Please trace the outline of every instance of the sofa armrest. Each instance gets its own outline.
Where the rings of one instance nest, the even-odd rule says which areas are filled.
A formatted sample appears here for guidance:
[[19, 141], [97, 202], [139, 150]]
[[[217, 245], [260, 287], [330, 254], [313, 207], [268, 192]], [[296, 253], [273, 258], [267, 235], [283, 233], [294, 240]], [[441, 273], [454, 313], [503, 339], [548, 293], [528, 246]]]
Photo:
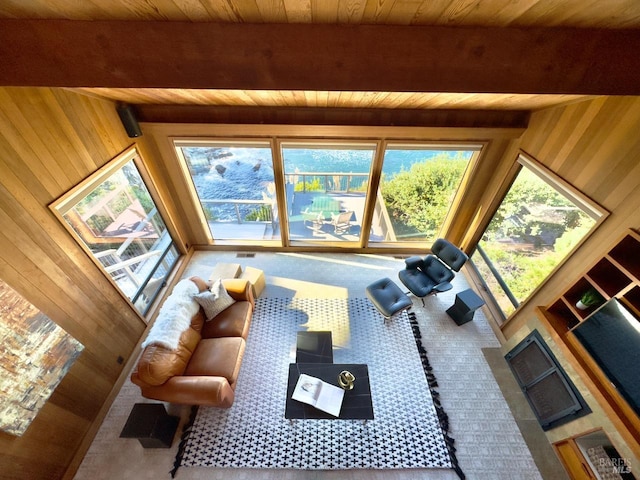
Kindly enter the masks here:
[[218, 376], [174, 376], [161, 385], [155, 386], [147, 384], [140, 379], [135, 371], [131, 374], [131, 381], [140, 387], [142, 395], [147, 398], [179, 404], [212, 406], [222, 408], [230, 408], [234, 401], [234, 392], [226, 378]]
[[253, 294], [253, 290], [249, 281], [245, 279], [224, 279], [222, 282], [229, 295], [237, 301], [247, 301], [251, 303], [253, 308], [255, 306], [255, 299]]

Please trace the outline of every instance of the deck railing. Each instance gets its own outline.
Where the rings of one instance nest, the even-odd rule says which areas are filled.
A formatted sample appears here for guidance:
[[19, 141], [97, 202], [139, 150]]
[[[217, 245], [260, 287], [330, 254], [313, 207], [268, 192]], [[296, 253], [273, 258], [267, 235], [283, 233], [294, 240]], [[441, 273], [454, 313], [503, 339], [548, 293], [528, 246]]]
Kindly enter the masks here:
[[[203, 207], [207, 208], [214, 218], [213, 221], [220, 222], [224, 220], [218, 220], [209, 208], [211, 206], [230, 206], [232, 214], [236, 219], [235, 223], [240, 224], [249, 222], [266, 223], [270, 223], [275, 229], [275, 225], [277, 218], [277, 214], [274, 210], [274, 201], [268, 200], [225, 199], [214, 200], [208, 199], [201, 200]], [[228, 209], [224, 213], [229, 214]], [[256, 218], [251, 218], [254, 214]]]
[[[345, 193], [366, 195], [369, 173], [323, 172], [298, 172], [290, 174], [285, 174], [285, 180], [287, 187], [287, 191], [291, 191], [290, 206], [293, 205], [295, 193]], [[236, 224], [255, 223], [271, 223], [273, 233], [277, 231], [278, 217], [275, 202], [270, 200], [223, 199], [201, 199], [203, 206], [210, 216], [210, 222], [220, 223], [231, 222]], [[378, 190], [376, 197], [374, 213], [374, 228], [384, 241], [396, 241], [397, 239], [382, 196]], [[216, 207], [225, 209], [216, 214]], [[215, 218], [223, 216], [230, 219], [222, 220]]]
[[365, 192], [367, 187], [368, 173], [325, 172], [295, 172], [297, 173], [285, 174], [285, 182], [294, 185], [296, 190], [304, 192], [312, 191], [335, 192], [342, 192], [347, 193], [356, 191]]

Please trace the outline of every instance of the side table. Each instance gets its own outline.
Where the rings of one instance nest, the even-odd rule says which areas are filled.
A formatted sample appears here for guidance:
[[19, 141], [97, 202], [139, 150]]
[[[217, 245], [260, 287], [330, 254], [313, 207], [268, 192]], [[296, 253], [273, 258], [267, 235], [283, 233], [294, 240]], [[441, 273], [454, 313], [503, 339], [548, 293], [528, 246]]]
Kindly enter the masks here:
[[296, 354], [296, 363], [333, 363], [332, 336], [331, 331], [297, 331]]
[[471, 289], [468, 289], [456, 294], [454, 305], [445, 311], [455, 321], [457, 325], [461, 325], [470, 321], [473, 320], [475, 310], [476, 310], [486, 303]]
[[217, 263], [211, 273], [209, 279], [210, 282], [214, 282], [219, 279], [230, 279], [237, 278], [241, 275], [242, 271], [241, 265], [236, 263]]
[[153, 403], [136, 403], [133, 408], [121, 433], [119, 438], [137, 438], [144, 448], [170, 448], [179, 423], [179, 417], [168, 415], [163, 404]]

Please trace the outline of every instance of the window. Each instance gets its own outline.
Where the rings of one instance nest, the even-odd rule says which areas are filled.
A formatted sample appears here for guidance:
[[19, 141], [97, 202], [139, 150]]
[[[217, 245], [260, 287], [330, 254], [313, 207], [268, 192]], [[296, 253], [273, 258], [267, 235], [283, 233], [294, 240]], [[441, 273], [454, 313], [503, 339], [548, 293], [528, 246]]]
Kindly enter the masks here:
[[[210, 244], [227, 245], [293, 246], [327, 248], [354, 248], [428, 245], [439, 236], [446, 234], [473, 166], [480, 155], [483, 144], [435, 143], [360, 137], [345, 127], [344, 137], [335, 133], [318, 138], [311, 138], [307, 129], [300, 131], [291, 126], [291, 132], [283, 128], [269, 129], [269, 138], [243, 137], [202, 139], [198, 137], [170, 138], [185, 184], [197, 209], [197, 221], [204, 227]], [[233, 130], [225, 129], [226, 135], [249, 130], [234, 126]]]
[[534, 161], [521, 155], [518, 160], [515, 179], [477, 245], [471, 259], [506, 318], [543, 283], [550, 274], [597, 225], [607, 213], [575, 189]]
[[177, 261], [179, 253], [151, 196], [139, 168], [139, 156], [134, 148], [115, 159], [55, 202], [50, 207], [73, 236], [112, 281], [120, 292], [144, 315]]
[[420, 242], [430, 244], [438, 237], [454, 204], [458, 190], [470, 162], [476, 158], [481, 146], [390, 145], [385, 150], [383, 168], [376, 201], [370, 242]]
[[362, 233], [361, 228], [369, 182], [369, 174], [376, 149], [376, 144], [356, 145], [283, 144], [282, 155], [284, 164], [287, 211], [289, 222], [289, 239], [293, 242], [299, 241], [340, 242], [359, 242]]
[[271, 145], [267, 142], [186, 142], [176, 142], [176, 149], [188, 176], [191, 181], [200, 204], [204, 222], [208, 227], [210, 238], [217, 240], [247, 240], [252, 241], [279, 240], [280, 234]]

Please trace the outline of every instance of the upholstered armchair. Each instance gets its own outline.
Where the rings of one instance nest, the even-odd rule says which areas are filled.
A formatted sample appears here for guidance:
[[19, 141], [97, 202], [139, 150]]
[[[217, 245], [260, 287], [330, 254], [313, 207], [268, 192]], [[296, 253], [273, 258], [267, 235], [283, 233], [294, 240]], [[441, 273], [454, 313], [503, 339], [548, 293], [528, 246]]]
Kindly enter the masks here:
[[443, 239], [437, 239], [432, 246], [432, 253], [423, 258], [418, 256], [409, 257], [405, 261], [405, 269], [399, 272], [399, 279], [409, 290], [414, 295], [421, 298], [424, 306], [424, 297], [428, 295], [446, 291], [452, 288], [451, 281], [469, 257], [453, 244]]

